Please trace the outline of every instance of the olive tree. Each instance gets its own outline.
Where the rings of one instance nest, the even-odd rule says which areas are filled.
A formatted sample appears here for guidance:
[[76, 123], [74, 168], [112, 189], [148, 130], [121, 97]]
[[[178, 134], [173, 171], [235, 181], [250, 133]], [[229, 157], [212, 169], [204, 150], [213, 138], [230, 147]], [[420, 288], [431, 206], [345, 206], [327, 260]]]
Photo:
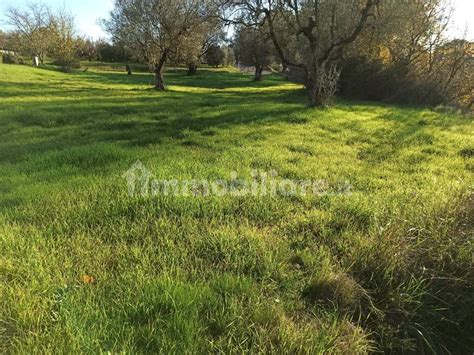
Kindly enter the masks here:
[[173, 59], [175, 63], [185, 63], [188, 68], [188, 75], [195, 75], [199, 64], [213, 46], [217, 45], [222, 41], [225, 36], [222, 30], [222, 25], [217, 16], [211, 19], [199, 29], [184, 38], [178, 54], [176, 58]]
[[115, 6], [110, 15], [110, 19], [105, 22], [105, 27], [112, 36], [113, 40], [122, 43], [136, 55], [148, 63], [155, 76], [155, 89], [164, 91], [163, 69], [166, 62], [172, 58], [177, 56], [181, 48], [186, 45], [188, 39], [198, 32], [206, 32], [202, 29], [207, 26], [208, 19], [215, 15], [215, 5], [213, 1], [207, 0], [116, 0]]
[[246, 27], [242, 26], [237, 29], [235, 40], [235, 44], [239, 63], [248, 66], [253, 66], [255, 69], [254, 81], [260, 81], [262, 76], [263, 69], [271, 63], [272, 59], [272, 45], [268, 36], [259, 28]]
[[347, 0], [237, 0], [226, 2], [232, 12], [232, 16], [228, 20], [235, 23], [242, 23], [246, 25], [256, 25], [266, 28], [282, 64], [291, 70], [301, 72], [303, 82], [307, 89], [310, 106], [323, 106], [327, 104], [323, 82], [333, 83], [333, 80], [322, 80], [329, 76], [334, 77], [334, 63], [342, 54], [344, 49], [357, 39], [371, 18], [375, 16], [375, 8], [381, 0], [365, 0], [361, 1]]
[[75, 63], [79, 63], [77, 52], [80, 44], [80, 39], [76, 36], [73, 16], [63, 11], [60, 11], [52, 15], [50, 25], [50, 34], [52, 41], [50, 48], [51, 55], [56, 64], [60, 65], [64, 71], [70, 71], [72, 67]]

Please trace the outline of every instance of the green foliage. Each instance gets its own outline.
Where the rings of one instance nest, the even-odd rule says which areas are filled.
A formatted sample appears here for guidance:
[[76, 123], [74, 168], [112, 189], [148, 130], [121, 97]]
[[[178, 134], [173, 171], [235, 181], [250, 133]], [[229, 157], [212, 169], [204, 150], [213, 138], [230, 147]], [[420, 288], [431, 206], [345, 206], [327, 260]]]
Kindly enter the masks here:
[[5, 64], [19, 64], [19, 59], [17, 56], [10, 54], [2, 54], [2, 63]]
[[[466, 353], [473, 350], [472, 222], [474, 218], [472, 191], [473, 122], [459, 115], [412, 108], [341, 101], [329, 110], [307, 109], [303, 89], [272, 74], [263, 82], [251, 82], [246, 74], [220, 69], [202, 70], [192, 79], [179, 70], [166, 72], [168, 91], [148, 90], [153, 77], [148, 73], [135, 73], [132, 77], [110, 65], [96, 66], [91, 63], [87, 72], [62, 73], [45, 69], [0, 65], [0, 171], [0, 351], [7, 353], [57, 352], [196, 353], [347, 353], [428, 351]], [[248, 177], [253, 169], [276, 170], [281, 177], [351, 182], [352, 195], [284, 197], [171, 197], [129, 197], [123, 174], [138, 158], [159, 178], [191, 178], [228, 179], [231, 170]]]
[[267, 38], [265, 32], [261, 30], [246, 27], [242, 27], [237, 29], [235, 41], [235, 45], [240, 63], [246, 66], [265, 67], [269, 65], [274, 59], [272, 55], [273, 48], [270, 39]]
[[223, 64], [226, 55], [223, 49], [218, 45], [212, 45], [208, 50], [206, 53], [205, 58], [208, 65], [217, 67]]
[[103, 62], [123, 62], [127, 61], [131, 59], [131, 55], [121, 46], [114, 44], [110, 44], [106, 42], [98, 42], [96, 45], [97, 55], [98, 59]]
[[[374, 60], [363, 57], [349, 57], [340, 62], [342, 68], [341, 79], [339, 85], [339, 93], [344, 97], [353, 99], [383, 101], [387, 102], [402, 103], [414, 105], [426, 105], [434, 107], [438, 105], [442, 105], [449, 104], [459, 106], [466, 106], [470, 101], [468, 100], [464, 103], [459, 100], [450, 99], [450, 96], [456, 96], [456, 89], [461, 96], [462, 90], [458, 87], [453, 90], [440, 84], [440, 78], [408, 75], [404, 66], [399, 64], [385, 65], [380, 59]], [[466, 85], [470, 85], [468, 80], [466, 80]], [[450, 94], [447, 94], [447, 89], [449, 89]]]

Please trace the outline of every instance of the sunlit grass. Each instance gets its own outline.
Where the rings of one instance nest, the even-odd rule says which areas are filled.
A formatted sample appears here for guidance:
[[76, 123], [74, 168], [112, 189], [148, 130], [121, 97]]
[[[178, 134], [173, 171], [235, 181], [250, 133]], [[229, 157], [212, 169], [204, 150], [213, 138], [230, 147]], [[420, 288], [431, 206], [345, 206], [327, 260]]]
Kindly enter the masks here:
[[[339, 101], [333, 109], [308, 109], [303, 89], [273, 74], [257, 84], [234, 70], [201, 69], [196, 77], [188, 77], [182, 70], [170, 70], [165, 77], [169, 90], [160, 93], [150, 89], [152, 75], [138, 72], [130, 77], [110, 66], [93, 64], [88, 71], [66, 74], [50, 70], [0, 64], [0, 334], [1, 350], [8, 352], [219, 352], [352, 353], [372, 351], [435, 350], [467, 351], [473, 343], [472, 191], [472, 176], [473, 122], [467, 118], [424, 109], [368, 103]], [[232, 170], [248, 178], [252, 170], [276, 171], [281, 178], [349, 181], [353, 188], [351, 195], [276, 197], [171, 197], [129, 197], [123, 174], [138, 159], [160, 179], [229, 179]], [[83, 283], [83, 275], [93, 276], [94, 283]]]

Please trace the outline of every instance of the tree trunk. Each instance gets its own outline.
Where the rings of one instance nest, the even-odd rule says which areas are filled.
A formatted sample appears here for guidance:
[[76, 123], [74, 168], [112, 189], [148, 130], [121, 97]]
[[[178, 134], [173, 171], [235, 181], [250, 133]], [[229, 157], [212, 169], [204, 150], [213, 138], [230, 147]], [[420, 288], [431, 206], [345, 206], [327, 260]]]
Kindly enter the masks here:
[[162, 71], [167, 58], [168, 50], [165, 50], [162, 54], [157, 64], [156, 62], [155, 65], [154, 71], [155, 77], [155, 89], [158, 90], [165, 90], [164, 80], [163, 78]]
[[191, 75], [196, 75], [197, 71], [197, 64], [195, 63], [189, 63], [188, 66], [188, 75], [193, 76]]
[[255, 68], [255, 72], [254, 81], [260, 81], [262, 76], [263, 68], [264, 67], [260, 65], [256, 65]]
[[162, 72], [162, 65], [159, 65], [159, 64], [155, 66], [154, 75], [155, 73], [155, 89], [158, 90], [165, 90], [164, 82]]
[[317, 72], [311, 72], [313, 73], [308, 73], [308, 76], [306, 86], [309, 101], [308, 103], [310, 107], [315, 107], [322, 106], [321, 94], [320, 89], [319, 83], [318, 76]]
[[312, 85], [307, 87], [309, 102], [309, 107], [317, 107], [322, 106], [322, 102], [319, 87], [317, 84]]

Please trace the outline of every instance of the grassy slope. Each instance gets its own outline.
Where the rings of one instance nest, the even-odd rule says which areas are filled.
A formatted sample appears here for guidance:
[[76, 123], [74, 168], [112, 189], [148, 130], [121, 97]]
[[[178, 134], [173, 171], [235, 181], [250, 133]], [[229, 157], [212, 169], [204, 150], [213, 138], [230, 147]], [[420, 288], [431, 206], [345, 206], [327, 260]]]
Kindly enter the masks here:
[[[418, 109], [359, 103], [341, 103], [326, 111], [305, 108], [302, 89], [273, 76], [260, 83], [249, 82], [250, 77], [233, 72], [203, 70], [196, 78], [173, 72], [167, 75], [169, 91], [159, 93], [147, 88], [152, 78], [144, 73], [129, 77], [121, 73], [98, 71], [70, 74], [18, 66], [0, 65], [0, 338], [4, 351], [192, 351], [262, 351], [363, 352], [375, 349], [443, 348], [458, 349], [472, 347], [472, 242], [473, 201], [471, 197], [473, 125], [470, 119]], [[247, 177], [252, 169], [275, 170], [284, 178], [350, 180], [354, 191], [351, 196], [264, 197], [128, 198], [122, 173], [139, 158], [158, 177], [228, 178], [231, 170]], [[83, 275], [93, 275], [97, 282], [88, 285], [81, 281]]]

